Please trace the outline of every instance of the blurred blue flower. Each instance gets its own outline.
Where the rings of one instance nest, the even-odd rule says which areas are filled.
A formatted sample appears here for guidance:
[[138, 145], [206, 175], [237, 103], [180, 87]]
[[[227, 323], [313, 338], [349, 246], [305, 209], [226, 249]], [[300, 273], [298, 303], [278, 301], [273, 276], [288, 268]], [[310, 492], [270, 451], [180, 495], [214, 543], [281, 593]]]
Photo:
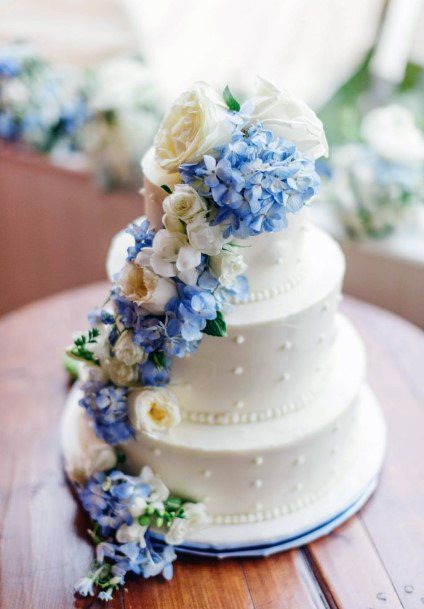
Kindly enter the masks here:
[[170, 358], [165, 356], [165, 366], [157, 366], [154, 362], [149, 359], [139, 366], [140, 372], [140, 379], [142, 384], [148, 386], [163, 386], [168, 384], [170, 379], [170, 372], [171, 362]]
[[111, 383], [105, 384], [98, 381], [88, 381], [82, 385], [83, 396], [78, 403], [87, 411], [93, 422], [95, 432], [97, 436], [109, 444], [114, 445], [128, 440], [132, 438], [134, 433], [128, 418], [127, 399], [128, 390], [123, 387], [117, 387]]

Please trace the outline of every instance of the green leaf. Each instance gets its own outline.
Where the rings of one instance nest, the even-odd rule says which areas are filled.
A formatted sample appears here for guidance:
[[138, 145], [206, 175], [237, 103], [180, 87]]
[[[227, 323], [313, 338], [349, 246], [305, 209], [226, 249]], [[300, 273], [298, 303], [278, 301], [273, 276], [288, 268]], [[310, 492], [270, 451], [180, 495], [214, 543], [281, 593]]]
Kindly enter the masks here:
[[221, 311], [218, 311], [215, 320], [208, 320], [204, 329], [203, 328], [203, 333], [213, 336], [221, 337], [226, 336], [227, 333], [226, 328], [226, 324], [225, 320]]
[[229, 110], [237, 112], [240, 111], [240, 105], [238, 101], [234, 98], [228, 86], [227, 84], [223, 92], [223, 97], [226, 104]]
[[164, 184], [160, 186], [162, 187], [161, 188], [166, 192], [169, 194], [172, 194], [172, 191], [168, 185]]
[[78, 372], [78, 366], [76, 363], [75, 359], [66, 354], [65, 354], [63, 362], [64, 367], [66, 372], [69, 374], [71, 381], [73, 381], [77, 380], [79, 375]]
[[152, 353], [151, 352], [150, 358], [156, 368], [161, 369], [165, 368], [166, 366], [166, 357], [164, 352], [162, 351], [156, 351]]

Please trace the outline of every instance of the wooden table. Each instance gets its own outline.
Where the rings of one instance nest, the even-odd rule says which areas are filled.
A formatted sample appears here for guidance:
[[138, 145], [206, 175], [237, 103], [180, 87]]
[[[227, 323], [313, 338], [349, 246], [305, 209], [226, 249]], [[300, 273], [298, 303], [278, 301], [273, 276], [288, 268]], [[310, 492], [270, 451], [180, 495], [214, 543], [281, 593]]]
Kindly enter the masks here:
[[[394, 315], [347, 298], [342, 307], [357, 326], [368, 348], [370, 382], [383, 406], [389, 428], [389, 448], [381, 483], [376, 494], [359, 514], [328, 537], [301, 549], [268, 558], [215, 561], [178, 559], [173, 582], [132, 580], [110, 606], [122, 609], [335, 609], [424, 609], [424, 386], [423, 382], [424, 338], [418, 329]], [[0, 343], [3, 356], [0, 377], [2, 405], [0, 413], [0, 480], [1, 572], [0, 609], [67, 609], [71, 607], [99, 607], [101, 603], [92, 599], [74, 599], [72, 583], [84, 573], [92, 557], [92, 548], [85, 533], [88, 522], [76, 503], [63, 476], [59, 445], [58, 426], [67, 389], [67, 378], [61, 367], [62, 352], [73, 331], [84, 328], [86, 312], [101, 301], [107, 289], [103, 283], [64, 293], [31, 305], [0, 320]]]

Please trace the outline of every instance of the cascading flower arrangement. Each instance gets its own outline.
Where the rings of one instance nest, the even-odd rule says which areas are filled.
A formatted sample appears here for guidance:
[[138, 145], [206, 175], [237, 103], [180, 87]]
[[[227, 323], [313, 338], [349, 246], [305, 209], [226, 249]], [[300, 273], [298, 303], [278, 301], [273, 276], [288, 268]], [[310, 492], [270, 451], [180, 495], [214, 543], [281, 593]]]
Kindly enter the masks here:
[[194, 354], [204, 336], [222, 337], [226, 335], [225, 311], [231, 300], [242, 302], [249, 295], [240, 241], [267, 232], [279, 231], [287, 227], [287, 214], [299, 211], [317, 191], [319, 180], [314, 164], [314, 160], [328, 151], [321, 123], [307, 106], [286, 92], [280, 92], [267, 82], [259, 79], [256, 95], [241, 106], [226, 87], [222, 100], [207, 84], [199, 83], [179, 97], [163, 120], [155, 141], [155, 162], [174, 179], [162, 185], [164, 191], [162, 227], [154, 230], [146, 219], [126, 229], [135, 241], [128, 249], [124, 266], [116, 277], [106, 305], [90, 315], [90, 330], [76, 337], [67, 354], [82, 362], [81, 405], [91, 421], [96, 440], [91, 462], [68, 464], [68, 474], [77, 482], [82, 503], [94, 522], [93, 536], [97, 542], [97, 558], [88, 577], [78, 584], [79, 593], [92, 595], [94, 583], [102, 587], [101, 598], [108, 596], [122, 583], [127, 572], [143, 573], [145, 577], [161, 572], [169, 578], [173, 556], [171, 549], [160, 550], [152, 545], [148, 529], [150, 525], [165, 527], [165, 542], [179, 544], [190, 527], [205, 521], [205, 506], [167, 497], [168, 493], [149, 469], [137, 477], [127, 477], [119, 471], [117, 454], [137, 434], [161, 434], [179, 424], [181, 416], [177, 398], [169, 388], [173, 358]]
[[329, 167], [329, 179], [321, 193], [322, 202], [330, 202], [341, 221], [348, 236], [354, 239], [360, 239], [365, 237], [381, 238], [391, 234], [403, 223], [413, 209], [418, 205], [422, 205], [424, 194], [424, 134], [416, 125], [414, 116], [406, 107], [396, 104], [374, 109], [364, 116], [361, 126], [361, 142], [346, 144], [334, 149]]

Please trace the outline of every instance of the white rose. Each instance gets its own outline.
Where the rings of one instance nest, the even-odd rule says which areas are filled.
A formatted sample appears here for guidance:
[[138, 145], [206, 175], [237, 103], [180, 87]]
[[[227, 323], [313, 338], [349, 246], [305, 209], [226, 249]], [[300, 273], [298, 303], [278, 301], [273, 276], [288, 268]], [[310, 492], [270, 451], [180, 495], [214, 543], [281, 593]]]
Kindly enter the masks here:
[[132, 366], [136, 364], [142, 363], [147, 360], [147, 355], [141, 347], [133, 342], [132, 333], [126, 330], [119, 338], [114, 347], [114, 357], [128, 366]]
[[210, 267], [213, 274], [217, 277], [219, 281], [224, 287], [228, 288], [232, 287], [237, 277], [245, 271], [247, 267], [241, 254], [228, 251], [223, 251], [217, 256], [213, 256], [210, 260]]
[[209, 521], [207, 514], [205, 505], [201, 503], [192, 503], [190, 502], [183, 504], [185, 519], [175, 518], [165, 536], [165, 541], [171, 545], [177, 545], [183, 542], [189, 532], [192, 530], [201, 528], [207, 525]]
[[166, 305], [176, 294], [176, 288], [174, 282], [157, 275], [147, 268], [141, 268], [138, 264], [138, 256], [135, 262], [127, 262], [121, 272], [118, 282], [124, 296], [135, 303], [153, 313], [160, 313], [164, 311]]
[[174, 191], [165, 198], [163, 204], [163, 208], [166, 214], [182, 220], [186, 222], [193, 218], [197, 214], [207, 209], [205, 202], [191, 186], [184, 184], [178, 184], [174, 187]]
[[187, 226], [187, 233], [190, 245], [195, 249], [207, 255], [212, 256], [218, 255], [227, 240], [223, 237], [221, 225], [211, 226], [208, 222], [204, 213], [199, 213]]
[[101, 382], [103, 383], [108, 381], [108, 376], [106, 370], [100, 366], [96, 365], [86, 364], [81, 364], [78, 370], [80, 382], [83, 383], [90, 381]]
[[404, 164], [409, 163], [418, 163], [424, 161], [424, 135], [416, 126], [413, 114], [406, 108], [395, 103], [386, 107], [377, 108], [371, 111], [364, 117], [361, 127], [361, 135], [378, 154], [390, 161]]
[[228, 117], [228, 111], [221, 99], [213, 89], [203, 82], [198, 82], [188, 91], [184, 93], [177, 99], [164, 118], [154, 141], [156, 162], [163, 168], [170, 172], [175, 172], [182, 163], [200, 161], [205, 154], [228, 141], [231, 135], [231, 127]]
[[171, 232], [181, 233], [185, 234], [185, 225], [180, 219], [175, 216], [164, 214], [162, 218], [162, 223], [167, 231]]
[[242, 110], [249, 114], [253, 123], [260, 122], [276, 136], [285, 138], [295, 143], [299, 151], [309, 158], [316, 159], [322, 156], [328, 156], [328, 146], [322, 123], [311, 109], [302, 101], [298, 99], [286, 90], [279, 91], [276, 87], [262, 78], [258, 78], [254, 96], [243, 105]]
[[124, 524], [120, 526], [116, 533], [116, 540], [120, 543], [137, 543], [141, 547], [145, 547], [146, 544], [145, 539], [145, 534], [147, 530], [147, 526], [142, 526], [136, 520], [130, 525]]
[[176, 396], [170, 391], [164, 388], [147, 388], [133, 392], [129, 399], [130, 409], [130, 417], [132, 424], [135, 429], [149, 433], [160, 432], [164, 432], [179, 424], [181, 420], [179, 405]]
[[135, 365], [129, 366], [122, 362], [114, 358], [105, 361], [104, 364], [105, 368], [107, 371], [111, 381], [116, 385], [121, 386], [127, 387], [133, 385], [138, 379], [138, 367]]

